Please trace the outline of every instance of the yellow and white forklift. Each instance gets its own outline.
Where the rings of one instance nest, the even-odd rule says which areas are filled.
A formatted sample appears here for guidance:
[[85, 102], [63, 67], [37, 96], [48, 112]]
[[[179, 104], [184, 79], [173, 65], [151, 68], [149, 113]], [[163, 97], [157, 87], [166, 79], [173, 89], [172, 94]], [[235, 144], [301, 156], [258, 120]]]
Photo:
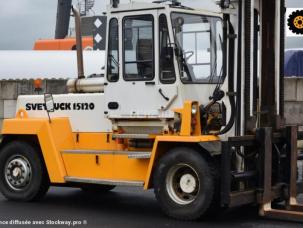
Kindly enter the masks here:
[[[81, 41], [81, 26], [79, 13], [72, 8], [76, 21], [78, 65], [78, 78], [69, 80], [67, 84], [70, 94], [23, 96], [18, 97], [16, 118], [4, 120], [2, 132], [3, 137], [0, 150], [0, 190], [7, 199], [21, 201], [34, 201], [44, 196], [50, 186], [80, 187], [84, 190], [101, 194], [118, 186], [139, 186], [146, 190], [153, 188], [164, 213], [172, 217], [183, 220], [194, 220], [220, 208], [226, 208], [258, 203], [261, 215], [281, 219], [303, 220], [303, 207], [297, 204], [297, 150], [298, 126], [285, 126], [283, 100], [284, 17], [285, 7], [284, 0], [224, 0], [218, 1], [208, 0], [207, 7], [198, 10], [184, 6], [175, 1], [157, 1], [153, 3], [140, 3], [120, 4], [118, 0], [113, 0], [107, 11], [107, 46], [104, 78], [86, 78], [84, 74]], [[276, 202], [282, 203], [277, 208]]]

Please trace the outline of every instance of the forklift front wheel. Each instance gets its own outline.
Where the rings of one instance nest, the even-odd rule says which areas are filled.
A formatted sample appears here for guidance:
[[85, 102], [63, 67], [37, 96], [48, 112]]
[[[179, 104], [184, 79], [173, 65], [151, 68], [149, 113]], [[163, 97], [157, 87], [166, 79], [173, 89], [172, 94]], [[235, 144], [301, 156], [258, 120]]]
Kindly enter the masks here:
[[155, 168], [154, 177], [154, 188], [156, 197], [159, 202], [162, 209], [168, 216], [182, 220], [194, 220], [199, 218], [206, 213], [212, 203], [215, 190], [215, 179], [212, 165], [198, 152], [190, 148], [182, 147], [184, 148], [175, 148], [162, 157]]

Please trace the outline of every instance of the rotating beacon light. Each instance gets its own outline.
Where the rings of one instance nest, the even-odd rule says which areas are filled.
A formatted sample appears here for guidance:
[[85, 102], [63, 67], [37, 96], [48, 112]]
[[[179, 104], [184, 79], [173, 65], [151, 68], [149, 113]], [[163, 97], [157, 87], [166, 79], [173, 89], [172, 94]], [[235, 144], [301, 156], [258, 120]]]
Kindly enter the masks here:
[[34, 83], [34, 91], [38, 93], [39, 94], [42, 90], [42, 79], [38, 78], [39, 79], [35, 79], [33, 83]]
[[110, 2], [113, 8], [117, 8], [120, 2], [120, 0], [111, 0]]

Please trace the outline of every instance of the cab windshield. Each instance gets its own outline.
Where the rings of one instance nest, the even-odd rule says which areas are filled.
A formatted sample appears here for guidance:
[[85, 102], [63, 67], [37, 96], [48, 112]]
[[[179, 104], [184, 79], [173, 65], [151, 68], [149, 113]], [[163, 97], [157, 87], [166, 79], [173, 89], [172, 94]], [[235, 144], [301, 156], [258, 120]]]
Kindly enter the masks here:
[[223, 28], [221, 18], [200, 15], [196, 15], [180, 13], [172, 13], [172, 21], [175, 39], [175, 45], [178, 52], [177, 56], [181, 73], [181, 80], [185, 83], [222, 83], [224, 78], [223, 67]]

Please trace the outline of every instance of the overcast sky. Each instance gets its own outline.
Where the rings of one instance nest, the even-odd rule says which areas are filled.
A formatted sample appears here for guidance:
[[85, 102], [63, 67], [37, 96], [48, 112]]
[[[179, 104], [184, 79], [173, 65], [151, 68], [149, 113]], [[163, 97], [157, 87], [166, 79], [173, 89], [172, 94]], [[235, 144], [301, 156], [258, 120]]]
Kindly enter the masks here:
[[[1, 0], [0, 13], [0, 50], [29, 50], [33, 47], [35, 40], [39, 39], [52, 38], [54, 37], [55, 26], [56, 20], [57, 0]], [[94, 10], [96, 14], [101, 14], [101, 12], [105, 11], [105, 6], [109, 0], [96, 0]], [[287, 6], [290, 7], [303, 8], [303, 0], [287, 0]], [[295, 46], [299, 46], [303, 47], [303, 38], [301, 39], [293, 39], [288, 41], [288, 45]], [[198, 0], [186, 0], [187, 4], [191, 4], [195, 1], [198, 2]], [[204, 0], [199, 0], [199, 4], [202, 5]], [[126, 2], [130, 0], [121, 0], [121, 2]], [[75, 5], [78, 0], [73, 0]], [[154, 1], [152, 0], [142, 0], [145, 1]]]
[[[0, 13], [0, 50], [8, 50], [12, 49], [17, 50], [21, 50], [32, 49], [36, 39], [54, 38], [56, 20], [57, 0], [1, 0]], [[101, 14], [105, 9], [105, 0], [97, 0], [94, 8], [95, 14]], [[78, 0], [73, 0], [75, 5]]]

